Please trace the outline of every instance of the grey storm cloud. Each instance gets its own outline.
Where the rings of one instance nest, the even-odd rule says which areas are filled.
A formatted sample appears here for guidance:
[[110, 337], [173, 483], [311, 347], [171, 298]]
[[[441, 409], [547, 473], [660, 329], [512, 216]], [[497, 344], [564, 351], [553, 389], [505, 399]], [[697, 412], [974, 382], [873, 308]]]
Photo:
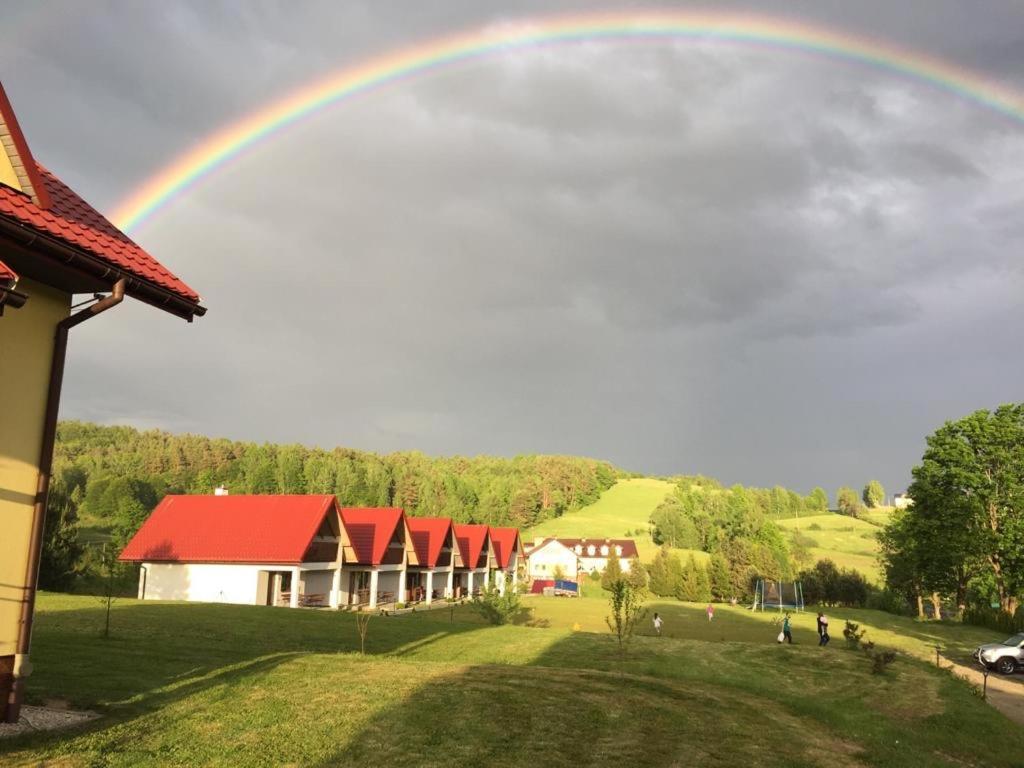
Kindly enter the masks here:
[[[1020, 397], [1024, 360], [1009, 352], [1024, 321], [1021, 207], [1024, 125], [960, 97], [880, 69], [766, 49], [666, 41], [658, 44], [587, 43], [500, 54], [406, 81], [331, 107], [251, 151], [174, 203], [136, 234], [140, 242], [201, 292], [211, 312], [191, 327], [134, 304], [75, 331], [63, 408], [64, 416], [250, 439], [437, 453], [565, 452], [596, 456], [651, 473], [703, 472], [731, 482], [829, 488], [878, 477], [893, 491], [903, 487], [929, 433], [945, 419]], [[294, 3], [55, 4], [5, 39], [0, 54], [4, 82], [37, 155], [93, 202], [108, 208], [159, 167], [218, 127], [319, 76], [392, 49], [462, 29], [596, 7], [593, 3], [378, 2]], [[755, 9], [876, 37], [977, 69], [1003, 85], [1018, 81], [1022, 11], [1013, 3], [822, 3], [757, 4]]]

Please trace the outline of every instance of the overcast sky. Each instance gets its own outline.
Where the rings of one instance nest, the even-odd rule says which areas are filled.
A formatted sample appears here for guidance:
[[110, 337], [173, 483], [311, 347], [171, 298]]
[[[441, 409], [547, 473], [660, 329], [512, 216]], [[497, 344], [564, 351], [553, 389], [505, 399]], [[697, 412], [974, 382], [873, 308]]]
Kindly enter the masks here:
[[[62, 416], [252, 440], [447, 454], [567, 453], [594, 456], [646, 473], [706, 473], [729, 483], [834, 488], [880, 478], [890, 492], [904, 489], [927, 435], [945, 420], [1024, 397], [1024, 124], [939, 89], [879, 70], [792, 52], [693, 41], [571, 44], [505, 54], [413, 79], [337, 105], [261, 146], [132, 233], [140, 243], [200, 292], [210, 313], [190, 325], [133, 301], [73, 332]], [[104, 212], [202, 136], [318, 77], [406, 45], [469, 28], [588, 8], [599, 4], [349, 1], [216, 4], [203, 2], [42, 3], [2, 9], [0, 74], [36, 156]], [[1024, 7], [1020, 3], [892, 2], [757, 4], [757, 10], [889, 40], [1024, 90]]]

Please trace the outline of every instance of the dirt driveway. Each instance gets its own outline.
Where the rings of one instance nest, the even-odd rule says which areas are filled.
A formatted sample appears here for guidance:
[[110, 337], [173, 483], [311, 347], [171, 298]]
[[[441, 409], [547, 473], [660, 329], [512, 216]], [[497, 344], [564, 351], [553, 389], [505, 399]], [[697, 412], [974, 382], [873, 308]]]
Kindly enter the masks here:
[[[1024, 675], [1018, 674], [1009, 677], [1005, 677], [991, 672], [988, 677], [987, 690], [987, 701], [1013, 721], [1024, 726]], [[955, 674], [980, 688], [984, 686], [984, 674], [978, 666], [967, 666], [943, 657]]]

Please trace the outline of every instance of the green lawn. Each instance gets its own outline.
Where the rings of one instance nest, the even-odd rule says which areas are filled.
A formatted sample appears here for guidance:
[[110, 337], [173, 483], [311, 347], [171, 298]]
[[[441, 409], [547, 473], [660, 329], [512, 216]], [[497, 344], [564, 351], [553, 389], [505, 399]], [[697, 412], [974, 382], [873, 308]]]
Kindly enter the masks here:
[[[795, 646], [777, 646], [771, 617], [722, 606], [710, 626], [699, 607], [676, 603], [651, 605], [666, 616], [665, 637], [639, 636], [623, 659], [602, 624], [607, 605], [599, 599], [529, 598], [534, 626], [485, 627], [468, 607], [371, 620], [367, 657], [359, 656], [352, 615], [327, 611], [123, 601], [114, 606], [112, 639], [98, 637], [103, 614], [95, 598], [40, 595], [31, 694], [36, 701], [55, 696], [105, 712], [105, 718], [70, 734], [39, 734], [0, 742], [2, 765], [107, 766], [205, 765], [216, 766], [514, 766], [518, 765], [755, 766], [1021, 766], [1024, 732], [977, 698], [965, 684], [912, 657], [903, 657], [883, 675], [870, 675], [864, 656], [840, 647], [816, 648], [809, 615], [797, 617]], [[924, 653], [934, 636], [950, 647], [965, 648], [991, 634], [961, 627], [925, 624], [865, 611], [835, 612], [857, 616], [873, 632], [910, 651]]]
[[[545, 521], [523, 533], [524, 543], [530, 543], [537, 537], [566, 537], [631, 538], [636, 541], [641, 560], [646, 563], [652, 560], [657, 550], [649, 532], [649, 521], [651, 513], [675, 487], [673, 483], [651, 478], [639, 478], [619, 481], [596, 502], [575, 512]], [[684, 561], [692, 553], [700, 563], [709, 560], [708, 554], [698, 550], [674, 549]]]
[[881, 579], [877, 558], [878, 547], [876, 536], [880, 529], [878, 525], [864, 520], [832, 513], [816, 515], [785, 519], [777, 521], [780, 527], [789, 532], [798, 530], [815, 542], [810, 548], [814, 560], [831, 559], [840, 567], [856, 569], [876, 583]]

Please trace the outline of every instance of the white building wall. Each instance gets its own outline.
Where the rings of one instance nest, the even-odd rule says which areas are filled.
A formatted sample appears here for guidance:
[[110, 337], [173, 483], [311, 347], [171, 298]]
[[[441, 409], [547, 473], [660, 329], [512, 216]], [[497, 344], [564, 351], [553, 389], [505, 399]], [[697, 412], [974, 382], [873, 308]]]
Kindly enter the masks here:
[[400, 582], [400, 573], [397, 571], [380, 571], [378, 579], [378, 592], [390, 592], [394, 594], [394, 599], [397, 601]]
[[329, 600], [330, 592], [332, 587], [334, 571], [304, 571], [302, 575], [302, 581], [303, 585], [302, 594], [307, 595], [312, 595], [314, 594], [323, 595], [325, 606]]
[[[145, 579], [144, 598], [155, 600], [182, 600], [239, 604], [256, 604], [260, 570], [272, 570], [275, 567], [240, 564], [184, 564], [144, 563]], [[280, 565], [279, 569], [283, 570], [288, 567]]]
[[[586, 574], [596, 570], [600, 573], [607, 567], [608, 558], [596, 557], [593, 558], [584, 556], [580, 558], [581, 563], [581, 567]], [[629, 572], [631, 563], [629, 559], [623, 557], [619, 559], [620, 567], [623, 572]]]
[[532, 552], [528, 559], [528, 571], [531, 578], [538, 579], [553, 579], [556, 567], [560, 566], [567, 579], [573, 580], [577, 579], [577, 557], [573, 552], [560, 545], [552, 543]]

